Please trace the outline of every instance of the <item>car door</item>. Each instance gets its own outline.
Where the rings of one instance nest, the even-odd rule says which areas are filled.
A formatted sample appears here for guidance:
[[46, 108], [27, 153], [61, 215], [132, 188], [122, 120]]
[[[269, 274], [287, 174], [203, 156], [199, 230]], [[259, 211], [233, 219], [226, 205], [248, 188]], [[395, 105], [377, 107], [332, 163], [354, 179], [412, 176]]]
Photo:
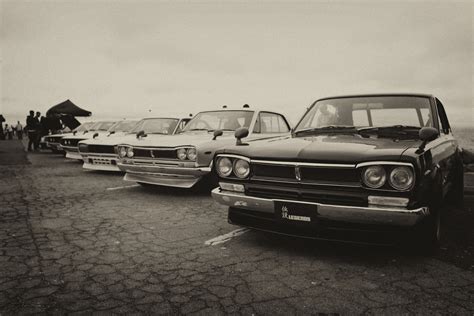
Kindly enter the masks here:
[[433, 157], [433, 161], [437, 161], [439, 167], [441, 172], [441, 180], [443, 195], [445, 195], [453, 184], [456, 177], [456, 171], [458, 160], [458, 146], [457, 142], [454, 138], [443, 104], [436, 98], [436, 106], [440, 136], [437, 141], [437, 145], [432, 148], [431, 150]]
[[271, 112], [261, 111], [257, 116], [255, 124], [249, 139], [262, 139], [276, 137], [285, 135], [289, 134], [291, 128], [284, 116], [278, 113]]

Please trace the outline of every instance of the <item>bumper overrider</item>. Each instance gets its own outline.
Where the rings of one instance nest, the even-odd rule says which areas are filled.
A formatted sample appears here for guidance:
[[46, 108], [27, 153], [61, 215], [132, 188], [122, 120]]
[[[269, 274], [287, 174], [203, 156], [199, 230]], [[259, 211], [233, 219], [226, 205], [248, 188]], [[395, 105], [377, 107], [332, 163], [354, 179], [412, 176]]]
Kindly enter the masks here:
[[[230, 223], [266, 231], [310, 238], [385, 244], [394, 242], [391, 238], [400, 233], [404, 236], [407, 231], [411, 231], [430, 214], [429, 207], [408, 208], [408, 199], [388, 196], [379, 193], [373, 196], [369, 195], [366, 200], [366, 206], [333, 203], [329, 203], [314, 201], [303, 201], [296, 199], [281, 197], [265, 197], [255, 196], [247, 192], [247, 186], [253, 182], [252, 177], [247, 175], [244, 179], [238, 179], [234, 176], [223, 177], [217, 170], [219, 176], [219, 186], [212, 191], [212, 196], [215, 201], [228, 207], [228, 218]], [[374, 233], [387, 237], [390, 241], [376, 239]], [[253, 160], [243, 157], [228, 155], [235, 159], [243, 158], [251, 165]], [[215, 163], [216, 169], [219, 169], [219, 155]], [[394, 236], [388, 237], [392, 231]]]

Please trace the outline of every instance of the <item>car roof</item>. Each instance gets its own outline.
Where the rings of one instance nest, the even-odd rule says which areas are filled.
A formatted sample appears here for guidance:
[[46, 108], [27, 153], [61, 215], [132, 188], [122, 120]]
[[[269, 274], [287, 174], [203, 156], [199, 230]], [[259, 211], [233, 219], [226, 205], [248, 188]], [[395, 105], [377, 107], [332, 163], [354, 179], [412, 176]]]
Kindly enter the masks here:
[[414, 97], [418, 97], [433, 98], [434, 96], [430, 94], [416, 93], [376, 93], [374, 94], [361, 94], [345, 95], [326, 97], [318, 99], [314, 102], [325, 100], [334, 99], [346, 98], [367, 97], [374, 97], [395, 96], [401, 96]]

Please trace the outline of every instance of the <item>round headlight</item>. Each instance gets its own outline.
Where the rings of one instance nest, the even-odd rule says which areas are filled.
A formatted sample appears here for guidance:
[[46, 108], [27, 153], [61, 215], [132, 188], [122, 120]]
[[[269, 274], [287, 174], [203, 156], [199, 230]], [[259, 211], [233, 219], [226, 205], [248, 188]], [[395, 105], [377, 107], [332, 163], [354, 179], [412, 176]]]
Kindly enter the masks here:
[[118, 152], [120, 157], [125, 157], [127, 154], [126, 148], [122, 146], [120, 148], [119, 146]]
[[132, 147], [128, 147], [126, 150], [126, 153], [127, 157], [132, 158], [134, 155], [133, 149]]
[[227, 177], [231, 175], [232, 171], [232, 162], [229, 158], [225, 157], [222, 157], [217, 160], [216, 169], [219, 175], [223, 177]]
[[177, 150], [177, 155], [178, 159], [183, 160], [185, 160], [187, 157], [187, 153], [185, 148], [181, 148]]
[[413, 184], [414, 180], [414, 178], [413, 171], [408, 167], [396, 167], [391, 171], [389, 179], [389, 183], [394, 189], [399, 190], [406, 190], [410, 189]]
[[196, 160], [197, 154], [197, 152], [195, 148], [189, 148], [187, 151], [187, 158], [192, 161]]
[[386, 174], [385, 169], [381, 166], [368, 166], [363, 172], [362, 179], [365, 185], [371, 188], [379, 188], [383, 186], [385, 184], [386, 180]]
[[245, 160], [240, 159], [236, 159], [234, 162], [233, 167], [234, 173], [237, 177], [241, 178], [245, 178], [249, 175], [250, 171], [250, 167], [248, 162]]

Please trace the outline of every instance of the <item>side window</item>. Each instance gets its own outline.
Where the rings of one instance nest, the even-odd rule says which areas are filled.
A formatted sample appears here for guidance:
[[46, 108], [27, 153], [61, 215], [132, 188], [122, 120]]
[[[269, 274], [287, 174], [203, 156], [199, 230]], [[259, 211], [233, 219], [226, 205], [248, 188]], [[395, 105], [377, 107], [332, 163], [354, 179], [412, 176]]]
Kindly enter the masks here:
[[450, 132], [450, 126], [447, 118], [446, 113], [442, 104], [438, 99], [436, 99], [436, 103], [437, 107], [438, 115], [440, 123], [440, 127], [441, 131], [445, 134], [449, 134]]
[[285, 133], [291, 131], [288, 125], [282, 116], [278, 114], [274, 113], [265, 112], [261, 112], [255, 125], [254, 133]]

